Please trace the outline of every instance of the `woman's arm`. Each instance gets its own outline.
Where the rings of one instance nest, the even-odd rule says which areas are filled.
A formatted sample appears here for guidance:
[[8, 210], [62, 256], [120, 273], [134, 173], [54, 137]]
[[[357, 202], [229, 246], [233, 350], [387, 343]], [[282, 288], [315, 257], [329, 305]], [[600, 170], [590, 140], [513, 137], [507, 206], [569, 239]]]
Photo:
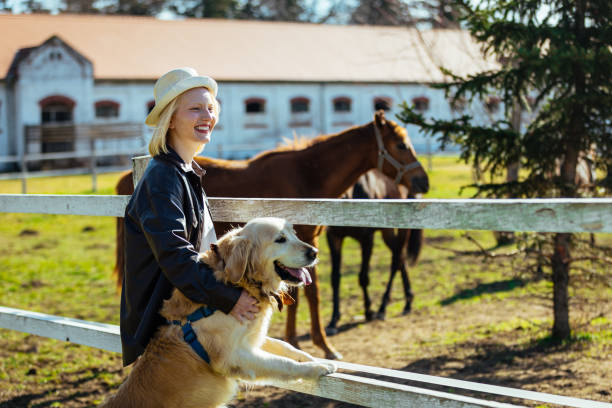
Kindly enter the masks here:
[[217, 281], [208, 265], [198, 261], [198, 253], [189, 241], [187, 236], [186, 219], [183, 209], [182, 188], [178, 181], [170, 171], [164, 168], [166, 174], [155, 174], [153, 186], [144, 179], [136, 203], [135, 212], [144, 235], [162, 271], [171, 284], [177, 288], [192, 301], [205, 304], [229, 313], [239, 299], [241, 292], [240, 288], [229, 287]]

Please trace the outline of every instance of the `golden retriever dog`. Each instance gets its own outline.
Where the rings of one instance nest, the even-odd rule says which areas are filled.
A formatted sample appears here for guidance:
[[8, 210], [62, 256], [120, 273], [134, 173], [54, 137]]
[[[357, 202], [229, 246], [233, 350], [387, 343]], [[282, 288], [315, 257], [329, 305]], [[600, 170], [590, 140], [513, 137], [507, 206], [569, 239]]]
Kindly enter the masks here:
[[128, 377], [115, 395], [109, 398], [104, 407], [190, 408], [219, 407], [231, 400], [237, 392], [239, 382], [262, 382], [276, 380], [316, 379], [336, 370], [333, 365], [316, 362], [313, 357], [283, 341], [268, 337], [267, 332], [274, 307], [282, 308], [282, 300], [288, 287], [312, 283], [307, 268], [316, 264], [316, 249], [298, 239], [290, 223], [280, 218], [259, 218], [250, 221], [243, 227], [230, 231], [201, 256], [201, 261], [211, 266], [217, 280], [243, 288], [258, 300], [260, 311], [253, 320], [241, 323], [234, 317], [217, 310], [209, 316], [191, 323], [198, 340], [210, 357], [210, 364], [204, 361], [184, 339], [181, 325], [185, 325], [187, 316], [205, 305], [193, 303], [175, 288], [170, 299], [165, 301], [160, 312], [166, 320], [177, 323], [162, 326], [151, 340], [144, 353], [137, 361]]

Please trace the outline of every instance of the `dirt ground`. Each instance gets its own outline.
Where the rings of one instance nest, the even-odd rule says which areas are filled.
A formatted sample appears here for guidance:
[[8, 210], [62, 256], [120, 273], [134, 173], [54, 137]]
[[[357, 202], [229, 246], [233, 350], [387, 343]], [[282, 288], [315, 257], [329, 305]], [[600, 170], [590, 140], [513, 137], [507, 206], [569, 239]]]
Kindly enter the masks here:
[[[525, 332], [531, 330], [518, 324], [513, 328], [496, 333], [486, 332], [493, 322], [505, 322], [510, 314], [532, 319], [547, 316], [549, 309], [536, 301], [526, 302], [489, 301], [469, 304], [457, 302], [431, 313], [426, 309], [417, 310], [407, 316], [388, 316], [386, 321], [364, 322], [360, 316], [355, 316], [340, 326], [340, 332], [329, 338], [334, 346], [343, 353], [345, 361], [459, 379], [608, 402], [612, 402], [612, 348], [608, 346], [593, 349], [591, 342], [574, 341], [567, 344], [556, 345], [543, 342], [524, 342]], [[0, 407], [80, 407], [97, 405], [111, 391], [105, 376], [111, 374], [122, 376], [118, 355], [107, 353], [111, 358], [107, 367], [91, 369], [75, 378], [66, 376], [56, 383], [28, 384], [26, 391], [11, 395], [0, 392]], [[241, 392], [229, 406], [235, 408], [276, 407], [353, 407], [353, 405], [270, 387], [256, 386]], [[303, 334], [301, 340], [302, 348], [318, 357], [322, 354], [312, 346], [308, 335]], [[439, 333], [461, 333], [467, 330], [475, 335], [439, 341]], [[30, 347], [34, 353], [40, 338], [29, 336], [23, 344], [16, 346], [22, 349]], [[535, 402], [497, 398], [498, 401], [537, 406]], [[283, 329], [282, 324], [278, 323], [271, 327], [271, 335], [280, 335]], [[39, 367], [31, 366], [32, 375], [49, 363], [42, 359]], [[443, 387], [428, 387], [447, 392], [465, 393]], [[402, 382], [414, 386], [424, 388], [425, 384]], [[6, 350], [0, 354], [4, 359], [12, 350]], [[468, 394], [475, 397], [484, 397], [477, 394]]]
[[[554, 344], [547, 340], [551, 319], [550, 299], [543, 297], [541, 288], [531, 290], [530, 285], [520, 279], [503, 277], [479, 283], [468, 267], [466, 274], [471, 279], [462, 283], [458, 271], [453, 278], [458, 282], [442, 301], [423, 302], [450, 275], [433, 276], [439, 264], [426, 257], [421, 262], [419, 273], [414, 273], [415, 303], [421, 302], [408, 316], [401, 315], [402, 304], [399, 283], [385, 321], [364, 322], [362, 315], [360, 295], [343, 298], [342, 311], [350, 310], [340, 321], [339, 332], [329, 340], [348, 362], [568, 396], [612, 403], [612, 303], [604, 297], [572, 297], [572, 328], [577, 334], [573, 340], [560, 344]], [[120, 355], [91, 348], [47, 340], [36, 336], [23, 336], [23, 340], [2, 339], [3, 335], [14, 336], [7, 331], [0, 331], [0, 402], [0, 408], [67, 407], [91, 407], [100, 404], [120, 383], [128, 371], [121, 368]], [[349, 407], [353, 405], [271, 387], [257, 386], [242, 390], [228, 406], [232, 408]], [[308, 335], [309, 322], [303, 318], [298, 327], [301, 348], [317, 357], [322, 357], [322, 352], [314, 347]], [[6, 378], [14, 353], [24, 353], [30, 357], [31, 364], [18, 366], [19, 378]], [[398, 381], [403, 384], [489, 399], [490, 396], [412, 382]], [[285, 329], [281, 318], [271, 325], [270, 335], [281, 338]], [[499, 396], [496, 401], [532, 406], [551, 406], [532, 401], [513, 400]], [[85, 359], [75, 373], [65, 369], [64, 362]], [[50, 358], [45, 353], [51, 346], [55, 350], [63, 348], [62, 358]], [[475, 257], [456, 258], [459, 263], [476, 263]], [[356, 279], [348, 278], [343, 284], [357, 288]], [[371, 295], [377, 307], [380, 296], [378, 292]], [[497, 296], [482, 296], [479, 287]], [[323, 293], [321, 299], [329, 299], [329, 293]], [[307, 308], [304, 300], [299, 309]], [[321, 305], [329, 310], [329, 302]]]
[[[440, 332], [449, 330], [458, 332], [468, 327], [478, 334], [480, 326], [489, 326], [492, 321], [504, 321], [510, 313], [526, 317], [547, 316], [549, 309], [544, 305], [522, 304], [517, 311], [516, 304], [510, 309], [504, 306], [504, 302], [478, 303], [478, 312], [473, 311], [474, 305], [455, 304], [434, 316], [424, 311], [417, 311], [408, 316], [394, 316], [385, 321], [346, 324], [341, 332], [330, 338], [334, 346], [343, 353], [345, 361], [476, 382], [608, 402], [612, 404], [612, 348], [608, 347], [595, 352], [579, 341], [558, 345], [535, 342], [525, 344], [519, 341], [523, 336], [524, 327], [518, 326], [510, 332], [506, 331], [497, 335], [487, 334], [488, 339], [470, 338], [445, 346], [429, 342]], [[260, 387], [243, 392], [231, 406], [238, 408], [273, 407], [354, 407], [355, 405], [337, 402], [269, 387]], [[485, 395], [406, 381], [396, 381], [403, 384], [487, 399]], [[499, 397], [494, 400], [523, 405], [543, 406], [536, 402]], [[317, 351], [306, 338], [302, 343], [305, 350], [317, 355]]]

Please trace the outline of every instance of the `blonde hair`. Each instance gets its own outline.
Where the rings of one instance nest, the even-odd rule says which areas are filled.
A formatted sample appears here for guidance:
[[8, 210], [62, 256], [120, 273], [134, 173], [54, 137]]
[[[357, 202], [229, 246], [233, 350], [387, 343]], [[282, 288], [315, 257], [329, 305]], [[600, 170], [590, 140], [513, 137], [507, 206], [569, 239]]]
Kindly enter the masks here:
[[[179, 98], [184, 94], [180, 94], [168, 103], [166, 107], [162, 111], [159, 116], [159, 119], [149, 143], [148, 148], [150, 155], [154, 157], [163, 153], [168, 153], [167, 142], [168, 131], [172, 118], [178, 107]], [[215, 116], [214, 126], [218, 122], [220, 111], [220, 105], [216, 98], [213, 97], [213, 108]]]

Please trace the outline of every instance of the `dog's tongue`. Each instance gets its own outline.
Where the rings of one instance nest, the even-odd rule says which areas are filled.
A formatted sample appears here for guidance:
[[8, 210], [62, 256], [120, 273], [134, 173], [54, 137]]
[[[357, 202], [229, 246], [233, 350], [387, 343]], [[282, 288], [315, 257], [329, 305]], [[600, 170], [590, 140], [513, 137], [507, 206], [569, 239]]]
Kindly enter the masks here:
[[309, 285], [313, 282], [312, 281], [311, 277], [308, 271], [305, 267], [299, 268], [292, 268], [286, 267], [286, 269], [290, 274], [299, 279], [305, 285]]

